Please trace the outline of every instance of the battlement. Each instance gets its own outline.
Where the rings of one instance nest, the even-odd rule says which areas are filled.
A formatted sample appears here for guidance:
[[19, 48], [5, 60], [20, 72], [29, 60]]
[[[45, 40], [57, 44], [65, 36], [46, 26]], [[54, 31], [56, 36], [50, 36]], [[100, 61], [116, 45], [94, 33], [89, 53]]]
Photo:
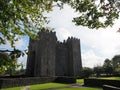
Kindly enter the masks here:
[[68, 37], [67, 42], [74, 41], [80, 41], [80, 39], [73, 37]]
[[38, 34], [39, 35], [43, 34], [44, 32], [44, 34], [55, 35], [56, 37], [56, 32], [54, 32], [54, 31], [43, 28]]

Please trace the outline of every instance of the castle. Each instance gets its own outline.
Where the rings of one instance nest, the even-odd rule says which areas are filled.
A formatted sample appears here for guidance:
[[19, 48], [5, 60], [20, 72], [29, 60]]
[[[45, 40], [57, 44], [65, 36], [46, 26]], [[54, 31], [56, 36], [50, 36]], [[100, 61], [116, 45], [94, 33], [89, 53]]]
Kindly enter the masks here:
[[39, 77], [52, 77], [57, 76], [61, 77], [64, 76], [75, 77], [79, 77], [80, 75], [80, 71], [82, 70], [81, 55], [80, 44], [80, 40], [72, 37], [67, 39], [66, 41], [62, 42], [57, 41], [56, 33], [51, 31], [40, 30], [42, 31], [38, 34], [37, 38], [39, 38], [39, 40], [34, 40], [30, 39], [29, 46], [28, 58], [27, 63], [26, 75], [28, 76]]

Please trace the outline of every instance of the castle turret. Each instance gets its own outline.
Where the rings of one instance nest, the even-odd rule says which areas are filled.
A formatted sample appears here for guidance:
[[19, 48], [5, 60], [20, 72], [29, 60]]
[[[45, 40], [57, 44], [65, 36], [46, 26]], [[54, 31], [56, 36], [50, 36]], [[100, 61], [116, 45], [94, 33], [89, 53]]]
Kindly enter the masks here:
[[72, 37], [70, 39], [69, 37], [67, 41], [68, 53], [68, 76], [70, 76], [79, 77], [80, 76], [80, 72], [82, 69], [81, 55], [80, 42], [80, 40]]
[[55, 76], [55, 59], [56, 47], [55, 49], [56, 45], [56, 36], [54, 32], [51, 32], [43, 30], [40, 32], [39, 33], [38, 38], [40, 39], [38, 40], [32, 40], [30, 39], [29, 49], [29, 53], [28, 58], [27, 67], [26, 74], [29, 76], [46, 77]]

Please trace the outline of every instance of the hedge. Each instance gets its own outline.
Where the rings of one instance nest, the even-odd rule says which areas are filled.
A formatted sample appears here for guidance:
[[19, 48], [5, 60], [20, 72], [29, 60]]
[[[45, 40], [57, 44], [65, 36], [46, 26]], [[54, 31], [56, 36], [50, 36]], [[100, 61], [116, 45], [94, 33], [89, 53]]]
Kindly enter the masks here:
[[112, 80], [98, 79], [84, 79], [84, 84], [85, 86], [98, 87], [102, 87], [104, 85], [108, 85], [118, 87], [120, 87], [120, 80]]

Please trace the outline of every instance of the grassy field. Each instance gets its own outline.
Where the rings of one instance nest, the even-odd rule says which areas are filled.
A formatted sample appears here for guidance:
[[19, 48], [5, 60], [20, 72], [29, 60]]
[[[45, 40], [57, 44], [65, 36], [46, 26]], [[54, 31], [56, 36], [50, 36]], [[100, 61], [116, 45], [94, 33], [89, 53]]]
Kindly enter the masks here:
[[[48, 83], [44, 84], [40, 84], [32, 85], [30, 86], [30, 90], [38, 90], [43, 89], [56, 88], [67, 86], [69, 84], [65, 84], [55, 83]], [[11, 88], [1, 89], [2, 90], [20, 90], [25, 87], [13, 87], [15, 88]]]
[[77, 79], [77, 81], [76, 82], [80, 84], [84, 84], [84, 79]]
[[101, 77], [97, 79], [102, 79], [113, 80], [120, 80], [120, 77]]
[[83, 87], [79, 88], [63, 88], [58, 90], [101, 90], [103, 89], [97, 88], [92, 88], [86, 87]]
[[[56, 90], [103, 90], [98, 88], [84, 87], [75, 87], [69, 88], [71, 87], [66, 88], [66, 86], [70, 86], [70, 84], [66, 84], [54, 83], [45, 83], [47, 84], [42, 84], [32, 85], [30, 86], [30, 90], [40, 90], [54, 88], [59, 88]], [[16, 87], [12, 88], [0, 89], [1, 90], [21, 90], [25, 87]], [[79, 79], [78, 78], [77, 83], [82, 84], [84, 83], [84, 80], [83, 79]]]

